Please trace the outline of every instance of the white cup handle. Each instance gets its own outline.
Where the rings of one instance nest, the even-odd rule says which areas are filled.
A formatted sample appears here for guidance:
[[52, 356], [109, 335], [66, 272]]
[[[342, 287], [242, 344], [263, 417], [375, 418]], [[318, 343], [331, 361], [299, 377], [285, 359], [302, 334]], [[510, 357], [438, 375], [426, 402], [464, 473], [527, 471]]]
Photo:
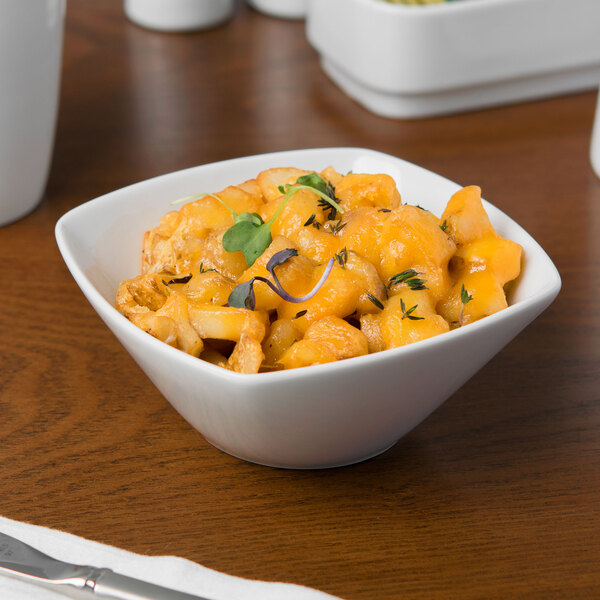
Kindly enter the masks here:
[[600, 90], [598, 96], [594, 123], [592, 133], [590, 153], [590, 158], [592, 166], [597, 176], [600, 177]]

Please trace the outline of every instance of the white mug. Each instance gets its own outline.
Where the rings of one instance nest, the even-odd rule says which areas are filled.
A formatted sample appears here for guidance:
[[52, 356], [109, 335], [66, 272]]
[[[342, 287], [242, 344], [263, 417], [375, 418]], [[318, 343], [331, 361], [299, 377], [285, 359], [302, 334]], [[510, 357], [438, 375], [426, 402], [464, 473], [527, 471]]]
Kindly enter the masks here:
[[41, 199], [46, 185], [53, 149], [58, 103], [66, 0], [0, 0], [0, 226], [15, 221], [35, 208]]
[[598, 96], [591, 141], [590, 156], [592, 166], [597, 176], [600, 177], [600, 90]]
[[160, 31], [177, 32], [199, 30], [217, 26], [229, 19], [233, 14], [235, 6], [235, 0], [124, 0], [124, 9], [127, 16], [131, 21], [143, 27]]

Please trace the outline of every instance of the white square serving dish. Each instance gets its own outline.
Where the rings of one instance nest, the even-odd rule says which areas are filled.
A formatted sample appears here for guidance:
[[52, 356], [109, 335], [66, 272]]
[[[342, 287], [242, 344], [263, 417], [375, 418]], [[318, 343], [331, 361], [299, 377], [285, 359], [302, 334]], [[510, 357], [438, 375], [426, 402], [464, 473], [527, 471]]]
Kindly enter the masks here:
[[399, 5], [377, 0], [310, 0], [307, 13], [306, 30], [309, 41], [319, 53], [323, 69], [339, 87], [369, 110], [381, 116], [396, 118], [415, 118], [451, 113], [597, 88], [600, 83], [600, 0], [463, 0], [431, 5]]
[[319, 171], [331, 165], [341, 172], [387, 172], [399, 183], [403, 202], [422, 206], [441, 216], [449, 198], [460, 186], [434, 173], [390, 155], [359, 148], [323, 148], [264, 154], [204, 165], [154, 178], [113, 192], [72, 209], [59, 220], [56, 227], [57, 243], [69, 270], [98, 314], [175, 409], [213, 445], [247, 461], [287, 468], [325, 468], [353, 463], [383, 452], [435, 410], [553, 301], [562, 284], [557, 270], [542, 248], [514, 221], [486, 201], [485, 206], [497, 233], [521, 244], [525, 256], [522, 272], [511, 294], [506, 309], [467, 326], [407, 346], [337, 362], [289, 370], [248, 375], [229, 371], [179, 351], [137, 328], [114, 308], [115, 296], [120, 281], [139, 274], [142, 235], [172, 208], [170, 201], [205, 191], [216, 191], [256, 176], [260, 171], [281, 165]]

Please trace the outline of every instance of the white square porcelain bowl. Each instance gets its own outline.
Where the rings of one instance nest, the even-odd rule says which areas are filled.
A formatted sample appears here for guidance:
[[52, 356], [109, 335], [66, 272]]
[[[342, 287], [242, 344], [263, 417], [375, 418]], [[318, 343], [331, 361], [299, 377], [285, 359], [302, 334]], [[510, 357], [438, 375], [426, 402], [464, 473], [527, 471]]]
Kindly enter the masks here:
[[77, 207], [63, 216], [56, 225], [56, 238], [66, 264], [92, 306], [174, 408], [212, 444], [230, 454], [260, 464], [291, 468], [318, 468], [338, 466], [358, 462], [383, 452], [435, 410], [508, 342], [550, 304], [560, 290], [561, 280], [555, 267], [541, 247], [516, 223], [492, 205], [484, 204], [498, 233], [519, 243], [524, 249], [524, 268], [506, 309], [465, 327], [408, 346], [343, 361], [286, 371], [248, 375], [231, 372], [193, 357], [164, 344], [133, 325], [113, 307], [119, 281], [139, 274], [142, 233], [156, 225], [162, 215], [172, 209], [170, 201], [203, 191], [216, 191], [254, 177], [262, 170], [277, 166], [290, 166], [319, 171], [330, 165], [342, 172], [386, 172], [397, 179], [404, 202], [421, 205], [440, 216], [449, 198], [460, 186], [436, 174], [392, 156], [361, 148], [325, 148], [265, 154], [204, 165], [154, 178], [108, 194]]
[[596, 88], [600, 79], [600, 2], [596, 0], [462, 0], [429, 5], [390, 4], [381, 0], [309, 0], [306, 28], [308, 40], [319, 53], [324, 70], [342, 90], [374, 113], [391, 118], [415, 118], [449, 113]]

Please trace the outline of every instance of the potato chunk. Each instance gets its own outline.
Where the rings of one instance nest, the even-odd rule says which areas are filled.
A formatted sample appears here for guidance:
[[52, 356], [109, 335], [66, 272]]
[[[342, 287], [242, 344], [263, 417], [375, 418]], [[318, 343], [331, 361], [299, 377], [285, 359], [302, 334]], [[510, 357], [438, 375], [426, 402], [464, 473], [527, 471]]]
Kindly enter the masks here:
[[503, 286], [508, 282], [517, 278], [520, 273], [522, 249], [519, 244], [499, 236], [492, 236], [488, 235], [461, 246], [452, 257], [451, 266], [458, 275], [468, 273], [485, 270], [492, 274], [498, 283]]
[[361, 331], [339, 317], [329, 316], [312, 324], [307, 330], [304, 339], [294, 343], [284, 352], [279, 361], [286, 369], [325, 363], [368, 354], [368, 344], [367, 339]]
[[203, 304], [189, 303], [189, 316], [191, 324], [201, 338], [208, 338], [224, 340], [239, 341], [243, 333], [259, 341], [264, 338], [268, 321], [268, 314], [262, 311], [250, 311], [246, 309], [218, 306], [211, 304]]
[[185, 352], [194, 356], [199, 356], [203, 348], [203, 343], [201, 337], [195, 330], [190, 323], [190, 318], [188, 308], [188, 303], [184, 295], [180, 292], [176, 292], [171, 294], [165, 303], [156, 313], [157, 317], [166, 316], [173, 320], [176, 326], [176, 331], [178, 347]]
[[374, 206], [380, 208], [395, 208], [401, 205], [401, 198], [393, 178], [386, 174], [358, 174], [350, 173], [342, 178], [336, 186], [335, 191], [336, 195], [342, 202], [341, 206], [346, 210], [351, 210], [363, 206]]
[[448, 323], [436, 313], [431, 297], [427, 290], [413, 290], [405, 287], [401, 292], [386, 301], [384, 310], [374, 315], [366, 315], [361, 318], [361, 327], [368, 340], [370, 349], [390, 349], [419, 341], [449, 331]]
[[288, 184], [294, 184], [299, 177], [311, 172], [291, 167], [287, 168], [274, 168], [263, 171], [255, 178], [266, 202], [269, 202], [278, 198], [282, 195], [279, 187]]
[[[499, 311], [507, 307], [506, 297], [503, 288], [491, 272], [485, 270], [466, 274], [455, 283], [447, 297], [438, 303], [437, 308], [438, 312], [454, 327], [468, 324]], [[467, 293], [473, 298], [463, 306], [461, 299], [461, 291], [463, 284]]]
[[286, 369], [290, 369], [332, 362], [336, 361], [336, 355], [328, 346], [309, 340], [300, 340], [292, 345], [283, 355], [278, 362]]
[[361, 331], [344, 320], [335, 316], [329, 316], [312, 324], [305, 333], [304, 340], [310, 340], [327, 346], [335, 355], [337, 360], [363, 355], [368, 353], [368, 343], [366, 338]]
[[280, 358], [289, 347], [303, 337], [302, 333], [296, 328], [294, 319], [277, 319], [271, 325], [269, 333], [263, 342], [263, 350], [265, 357], [265, 362], [268, 366], [277, 364]]
[[227, 362], [227, 368], [235, 372], [251, 374], [258, 373], [259, 369], [264, 358], [260, 342], [246, 334], [242, 333], [240, 338]]
[[482, 237], [495, 234], [494, 229], [484, 208], [481, 199], [481, 189], [477, 186], [468, 186], [458, 191], [451, 197], [439, 222], [446, 225], [445, 232], [452, 238], [457, 245], [466, 244]]
[[410, 268], [420, 273], [419, 277], [426, 279], [426, 285], [432, 295], [437, 299], [446, 294], [451, 284], [448, 269], [448, 264], [456, 248], [455, 244], [440, 228], [437, 220], [431, 213], [414, 206], [405, 205], [389, 214], [382, 228], [380, 245], [381, 251], [380, 274], [384, 282], [388, 283], [392, 277]]
[[197, 303], [204, 304], [213, 304], [222, 306], [227, 304], [229, 296], [235, 287], [235, 283], [231, 280], [223, 276], [219, 273], [213, 270], [201, 272], [197, 270], [188, 283], [184, 286], [183, 291], [188, 299]]
[[[352, 314], [357, 308], [359, 298], [364, 291], [359, 277], [348, 269], [343, 269], [337, 262], [333, 267], [326, 281], [317, 293], [310, 299], [301, 303], [292, 303], [284, 300], [278, 307], [278, 318], [294, 318], [298, 312], [307, 311], [295, 321], [299, 331], [306, 331], [310, 324], [330, 315], [341, 317], [345, 317]], [[315, 285], [325, 269], [324, 265], [316, 268], [313, 277], [311, 288]]]
[[152, 273], [125, 280], [119, 286], [116, 298], [116, 307], [123, 315], [128, 316], [135, 312], [139, 312], [156, 311], [164, 304], [169, 294], [168, 286], [164, 281], [170, 279], [170, 275]]

